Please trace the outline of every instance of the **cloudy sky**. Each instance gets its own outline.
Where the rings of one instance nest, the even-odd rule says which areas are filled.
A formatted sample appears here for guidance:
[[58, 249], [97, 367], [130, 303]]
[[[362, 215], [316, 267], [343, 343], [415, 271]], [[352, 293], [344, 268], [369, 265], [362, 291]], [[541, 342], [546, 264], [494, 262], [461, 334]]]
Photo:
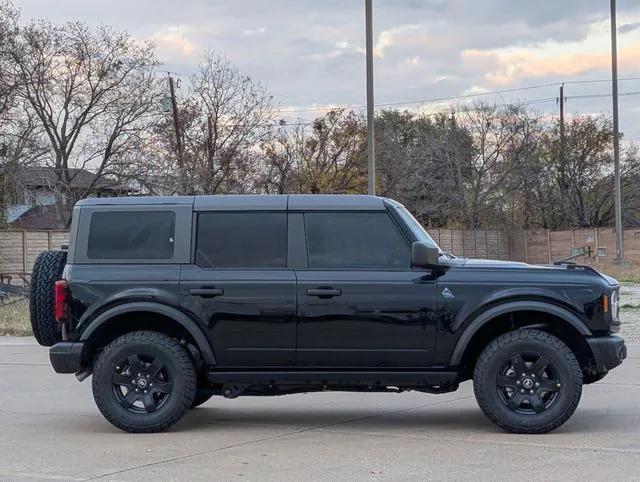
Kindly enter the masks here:
[[[389, 104], [498, 91], [563, 82], [606, 79], [610, 77], [609, 0], [375, 0], [376, 104]], [[155, 40], [164, 69], [186, 74], [193, 70], [203, 50], [210, 47], [228, 56], [243, 72], [260, 81], [273, 92], [287, 119], [319, 113], [301, 111], [333, 105], [361, 106], [365, 101], [364, 20], [364, 0], [127, 0], [92, 1], [82, 0], [15, 0], [25, 19], [42, 16], [54, 21], [81, 20], [91, 24], [105, 23], [130, 32], [135, 38]], [[618, 0], [619, 52], [619, 74], [621, 78], [640, 77], [640, 0]], [[611, 98], [570, 98], [610, 93], [610, 83], [567, 83], [567, 112], [611, 112]], [[481, 97], [496, 102], [534, 101], [533, 106], [550, 115], [557, 115], [558, 86], [553, 85]], [[620, 97], [621, 129], [628, 139], [640, 141], [640, 94]], [[447, 101], [403, 104], [399, 106], [436, 112], [452, 102], [466, 103], [469, 97]], [[640, 92], [640, 80], [620, 81], [620, 93]]]

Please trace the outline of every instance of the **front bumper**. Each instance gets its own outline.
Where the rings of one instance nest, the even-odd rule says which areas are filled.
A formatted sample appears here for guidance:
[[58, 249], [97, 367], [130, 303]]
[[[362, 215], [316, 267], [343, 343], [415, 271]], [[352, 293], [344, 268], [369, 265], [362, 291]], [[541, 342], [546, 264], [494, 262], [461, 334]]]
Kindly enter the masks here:
[[588, 342], [595, 359], [596, 369], [597, 373], [605, 373], [621, 364], [627, 355], [627, 349], [624, 341], [621, 337], [614, 335], [586, 339]]
[[51, 347], [49, 351], [50, 360], [54, 370], [58, 373], [76, 373], [82, 370], [82, 358], [84, 346], [84, 343], [80, 342], [59, 342]]

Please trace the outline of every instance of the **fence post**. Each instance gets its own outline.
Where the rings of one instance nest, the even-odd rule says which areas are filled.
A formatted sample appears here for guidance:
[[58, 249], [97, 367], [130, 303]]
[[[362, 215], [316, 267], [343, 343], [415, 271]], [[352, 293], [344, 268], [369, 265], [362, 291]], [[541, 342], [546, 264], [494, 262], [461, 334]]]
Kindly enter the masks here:
[[50, 251], [52, 248], [52, 232], [53, 231], [49, 230], [47, 232], [48, 250]]
[[551, 230], [547, 229], [547, 243], [548, 259], [548, 263], [551, 264], [552, 262], [551, 239], [550, 241], [550, 231]]
[[524, 231], [523, 229], [524, 243], [524, 262], [527, 263], [528, 261], [528, 233], [526, 229]]
[[27, 234], [26, 230], [23, 230], [22, 233], [22, 264], [23, 266], [22, 273], [26, 273], [27, 271], [27, 239], [26, 234]]

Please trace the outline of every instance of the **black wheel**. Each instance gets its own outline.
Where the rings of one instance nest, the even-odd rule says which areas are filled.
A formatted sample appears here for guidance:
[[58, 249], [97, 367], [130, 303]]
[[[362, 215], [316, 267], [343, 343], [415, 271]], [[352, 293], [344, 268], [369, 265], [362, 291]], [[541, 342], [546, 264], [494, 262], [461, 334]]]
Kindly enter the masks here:
[[47, 251], [42, 253], [37, 258], [32, 273], [30, 293], [30, 319], [33, 333], [40, 346], [52, 346], [62, 340], [61, 332], [54, 314], [54, 283], [61, 279], [68, 253], [64, 251]]
[[582, 390], [582, 371], [572, 351], [559, 339], [547, 333], [536, 330], [517, 330], [498, 337], [487, 346], [478, 359], [474, 373], [474, 390], [479, 406], [488, 418], [507, 431], [517, 433], [545, 433], [562, 425], [570, 418], [576, 409], [580, 399]]
[[123, 335], [107, 346], [97, 358], [94, 367], [92, 387], [95, 401], [100, 411], [107, 420], [115, 426], [129, 432], [144, 433], [159, 432], [173, 425], [181, 419], [193, 403], [196, 391], [196, 376], [192, 360], [186, 349], [177, 341], [163, 334], [149, 331], [140, 331]]

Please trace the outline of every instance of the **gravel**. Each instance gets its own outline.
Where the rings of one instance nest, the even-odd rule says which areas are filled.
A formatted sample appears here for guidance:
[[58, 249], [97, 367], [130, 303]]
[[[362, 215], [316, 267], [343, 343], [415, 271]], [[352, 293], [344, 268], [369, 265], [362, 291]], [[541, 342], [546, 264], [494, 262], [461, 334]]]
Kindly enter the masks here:
[[640, 344], [640, 283], [621, 283], [620, 296], [620, 315], [622, 324], [620, 334], [625, 339], [628, 344]]

